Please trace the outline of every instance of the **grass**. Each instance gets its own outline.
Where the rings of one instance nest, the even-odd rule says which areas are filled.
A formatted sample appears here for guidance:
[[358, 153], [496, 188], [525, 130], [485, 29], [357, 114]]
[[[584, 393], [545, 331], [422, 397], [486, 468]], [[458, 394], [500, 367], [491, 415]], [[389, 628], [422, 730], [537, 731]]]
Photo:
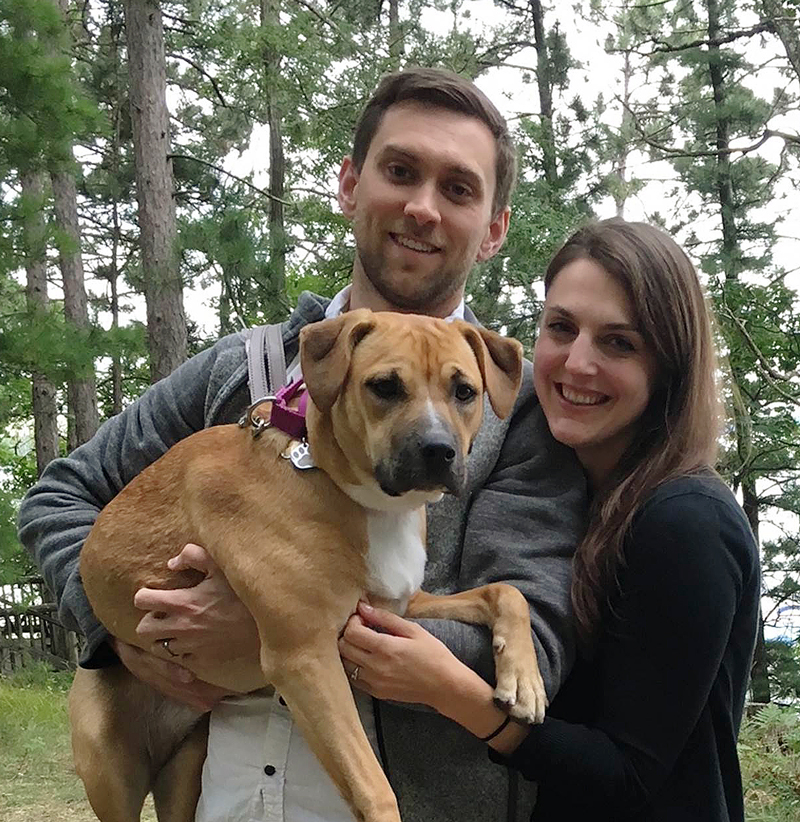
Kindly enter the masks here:
[[[43, 665], [33, 665], [10, 677], [0, 678], [0, 818], [5, 822], [97, 822], [85, 797], [81, 782], [73, 771], [66, 708], [67, 693], [71, 683], [71, 673], [51, 673]], [[796, 822], [800, 817], [800, 718], [798, 711], [769, 705], [745, 721], [739, 740], [748, 822]], [[144, 822], [156, 822], [149, 799], [142, 818]]]
[[[67, 695], [71, 682], [71, 674], [67, 672], [52, 673], [44, 665], [32, 665], [9, 677], [0, 678], [0, 818], [5, 822], [97, 822], [83, 791], [82, 783], [73, 770], [66, 706]], [[147, 806], [142, 820], [156, 822], [151, 806]]]

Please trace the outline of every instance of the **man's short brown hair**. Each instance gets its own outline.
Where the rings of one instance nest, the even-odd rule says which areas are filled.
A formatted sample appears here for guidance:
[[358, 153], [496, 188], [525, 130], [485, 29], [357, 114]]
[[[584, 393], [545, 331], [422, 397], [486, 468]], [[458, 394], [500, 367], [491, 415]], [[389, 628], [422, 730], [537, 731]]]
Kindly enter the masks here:
[[417, 67], [384, 76], [363, 111], [357, 123], [352, 150], [352, 163], [359, 172], [363, 167], [370, 145], [386, 111], [392, 106], [404, 102], [416, 102], [461, 113], [478, 119], [488, 127], [494, 137], [496, 154], [495, 163], [496, 177], [492, 208], [493, 217], [499, 214], [509, 203], [516, 176], [516, 151], [505, 120], [488, 98], [468, 79], [448, 70]]

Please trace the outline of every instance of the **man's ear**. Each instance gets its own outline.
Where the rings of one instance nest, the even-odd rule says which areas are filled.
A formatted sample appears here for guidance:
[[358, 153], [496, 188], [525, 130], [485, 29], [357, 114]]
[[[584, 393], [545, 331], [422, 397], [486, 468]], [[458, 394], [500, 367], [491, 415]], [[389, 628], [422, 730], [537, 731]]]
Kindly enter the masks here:
[[466, 340], [473, 350], [484, 382], [484, 387], [496, 416], [504, 420], [512, 410], [520, 388], [522, 376], [523, 346], [517, 340], [503, 336], [487, 329], [475, 326], [462, 321], [454, 321], [459, 323], [459, 327]]
[[357, 201], [356, 190], [360, 175], [353, 163], [352, 158], [348, 156], [344, 158], [339, 174], [339, 184], [337, 196], [341, 211], [349, 220], [354, 216]]
[[343, 313], [338, 317], [307, 325], [300, 331], [300, 346], [301, 368], [306, 387], [313, 402], [322, 412], [330, 409], [338, 397], [348, 373], [353, 349], [375, 326], [372, 312], [367, 309], [359, 309]]
[[510, 215], [510, 208], [507, 206], [493, 219], [489, 225], [485, 236], [479, 248], [476, 259], [479, 262], [487, 260], [494, 256], [502, 246], [506, 238], [508, 232]]

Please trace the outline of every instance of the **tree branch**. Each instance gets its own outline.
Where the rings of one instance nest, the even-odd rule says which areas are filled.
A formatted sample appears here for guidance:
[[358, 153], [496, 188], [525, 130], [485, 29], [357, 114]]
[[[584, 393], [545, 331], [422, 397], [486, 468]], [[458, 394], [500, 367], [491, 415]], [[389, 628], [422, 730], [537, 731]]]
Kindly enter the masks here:
[[684, 51], [702, 46], [717, 47], [734, 41], [743, 37], [750, 37], [768, 31], [773, 33], [774, 29], [773, 21], [763, 21], [750, 28], [734, 31], [717, 38], [710, 38], [698, 39], [681, 45], [673, 46], [668, 42], [652, 38], [648, 41], [654, 44], [653, 53], [672, 53]]
[[330, 18], [317, 8], [310, 2], [306, 0], [294, 0], [300, 5], [304, 7], [320, 20], [323, 23], [328, 26], [340, 36], [341, 32], [338, 26], [334, 20]]
[[726, 306], [724, 310], [725, 315], [732, 321], [757, 359], [768, 383], [781, 397], [794, 404], [800, 404], [800, 396], [793, 395], [778, 385], [776, 381], [786, 382], [792, 385], [792, 376], [782, 374], [771, 366], [739, 318]]
[[215, 79], [199, 65], [194, 61], [182, 54], [174, 53], [168, 53], [166, 56], [174, 59], [183, 61], [190, 65], [199, 73], [208, 80], [211, 84], [217, 97], [222, 105], [227, 108], [229, 107]]
[[251, 182], [234, 174], [219, 166], [199, 158], [188, 155], [180, 154], [169, 154], [167, 159], [183, 159], [201, 164], [242, 183], [266, 198], [276, 201], [284, 205], [289, 206], [295, 205], [293, 202], [280, 199], [271, 193], [256, 186]]

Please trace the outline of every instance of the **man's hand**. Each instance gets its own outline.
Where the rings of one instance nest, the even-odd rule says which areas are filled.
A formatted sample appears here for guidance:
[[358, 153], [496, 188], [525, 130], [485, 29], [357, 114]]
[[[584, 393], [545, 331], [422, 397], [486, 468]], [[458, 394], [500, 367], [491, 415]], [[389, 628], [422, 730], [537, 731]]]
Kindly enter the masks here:
[[169, 560], [168, 567], [175, 571], [191, 568], [204, 573], [204, 579], [193, 587], [167, 590], [146, 588], [139, 589], [134, 596], [134, 606], [147, 612], [136, 628], [139, 637], [153, 649], [151, 653], [114, 639], [112, 645], [123, 663], [137, 678], [148, 683], [167, 696], [202, 710], [209, 710], [228, 692], [196, 678], [184, 665], [199, 660], [205, 666], [216, 664], [222, 666], [232, 660], [251, 656], [257, 661], [260, 648], [258, 632], [253, 618], [231, 588], [222, 572], [202, 547], [188, 543], [179, 555]]
[[169, 590], [146, 588], [139, 589], [134, 596], [134, 607], [148, 612], [138, 624], [136, 631], [144, 643], [151, 643], [155, 654], [164, 659], [163, 639], [169, 639], [169, 649], [178, 662], [200, 661], [205, 666], [209, 664], [224, 664], [231, 660], [258, 656], [261, 647], [255, 621], [228, 583], [223, 573], [202, 547], [188, 543], [178, 556], [169, 560], [168, 567], [174, 571], [194, 569], [203, 573], [205, 578], [195, 586]]
[[112, 637], [110, 643], [123, 664], [136, 678], [152, 686], [163, 695], [203, 712], [209, 711], [227, 694], [225, 690], [196, 678], [193, 673], [179, 664], [166, 660]]

